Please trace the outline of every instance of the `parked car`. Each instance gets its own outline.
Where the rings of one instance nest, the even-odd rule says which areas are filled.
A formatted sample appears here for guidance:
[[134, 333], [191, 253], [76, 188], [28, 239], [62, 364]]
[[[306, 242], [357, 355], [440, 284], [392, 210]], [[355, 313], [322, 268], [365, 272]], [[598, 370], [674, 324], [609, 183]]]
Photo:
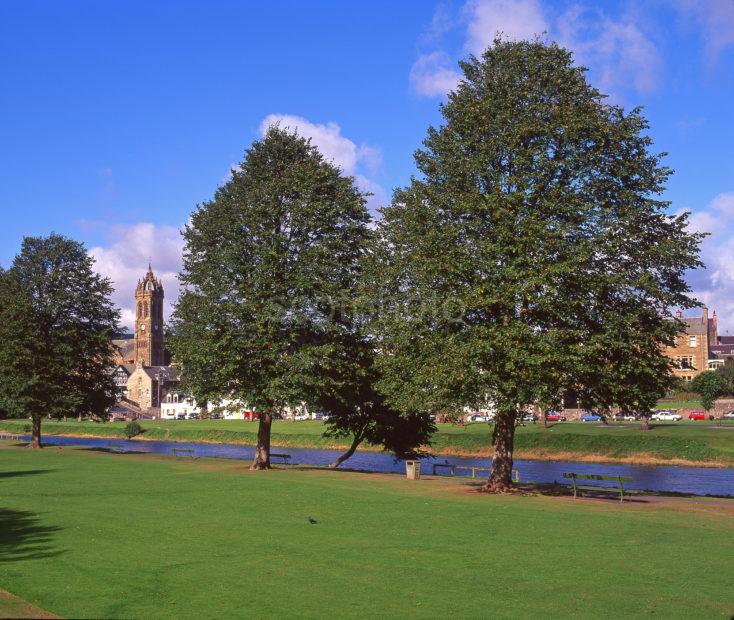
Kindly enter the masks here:
[[471, 422], [478, 422], [482, 423], [489, 422], [490, 418], [487, 416], [479, 414], [475, 414], [468, 416], [468, 421]]
[[522, 423], [535, 423], [536, 421], [536, 417], [532, 414], [524, 414], [520, 419], [521, 424]]
[[221, 419], [222, 417], [220, 413], [213, 413], [210, 415], [210, 419]]
[[185, 420], [186, 418], [186, 414], [184, 413], [180, 413], [176, 415], [176, 419], [179, 420]]
[[566, 417], [554, 410], [550, 410], [546, 412], [545, 418], [547, 422], [566, 422]]
[[707, 418], [705, 411], [701, 410], [694, 410], [689, 412], [688, 417], [689, 420], [706, 420]]
[[616, 421], [636, 421], [642, 415], [630, 412], [622, 413], [624, 412], [619, 412], [612, 417]]
[[190, 412], [187, 417], [189, 418], [187, 419], [199, 419], [199, 414], [195, 412]]
[[725, 419], [730, 419], [734, 420], [734, 411], [727, 411], [722, 417]]
[[594, 412], [587, 412], [580, 416], [580, 422], [598, 422], [603, 421], [602, 416]]
[[652, 420], [659, 421], [681, 421], [683, 417], [676, 412], [671, 410], [661, 410], [652, 415]]

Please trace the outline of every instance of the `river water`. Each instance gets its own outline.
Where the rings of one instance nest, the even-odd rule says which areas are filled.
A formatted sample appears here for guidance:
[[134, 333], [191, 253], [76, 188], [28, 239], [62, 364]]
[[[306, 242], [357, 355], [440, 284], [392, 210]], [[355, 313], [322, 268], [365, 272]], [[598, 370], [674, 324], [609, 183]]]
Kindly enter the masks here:
[[[516, 460], [514, 466], [518, 471], [521, 480], [542, 483], [568, 483], [563, 477], [563, 472], [630, 476], [634, 482], [624, 484], [626, 488], [651, 491], [672, 492], [700, 495], [734, 496], [734, 468], [707, 468], [668, 466], [644, 466], [528, 460]], [[80, 437], [50, 436], [43, 436], [43, 445], [76, 446], [109, 449], [125, 452], [138, 452], [172, 454], [174, 449], [191, 449], [194, 456], [248, 460], [253, 458], [254, 448], [250, 446], [223, 444], [108, 439]], [[358, 451], [341, 467], [357, 470], [391, 473], [405, 473], [405, 463], [385, 453], [364, 451]], [[275, 447], [272, 451], [278, 454], [284, 453], [290, 455], [290, 464], [326, 466], [335, 460], [341, 451]], [[471, 467], [491, 467], [491, 458], [444, 457], [422, 458], [422, 472], [430, 474], [435, 463], [442, 463]], [[457, 470], [456, 475], [470, 475], [469, 471]], [[445, 468], [439, 468], [438, 474], [448, 473]], [[478, 476], [485, 477], [487, 472], [479, 472]], [[274, 465], [281, 459], [273, 459]], [[600, 486], [606, 484], [598, 480]], [[614, 482], [606, 486], [615, 486]], [[25, 436], [27, 442], [31, 437]]]

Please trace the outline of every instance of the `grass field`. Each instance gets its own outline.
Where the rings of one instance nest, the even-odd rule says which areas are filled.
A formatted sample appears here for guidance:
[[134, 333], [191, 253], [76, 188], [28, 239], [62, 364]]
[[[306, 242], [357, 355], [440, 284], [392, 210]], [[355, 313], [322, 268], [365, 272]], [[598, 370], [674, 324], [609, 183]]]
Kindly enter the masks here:
[[456, 480], [436, 479], [409, 481], [397, 476], [289, 469], [249, 473], [243, 464], [217, 460], [179, 461], [164, 456], [112, 454], [71, 448], [29, 451], [0, 441], [0, 577], [2, 587], [25, 601], [61, 616], [118, 618], [303, 617], [635, 617], [651, 613], [664, 618], [729, 617], [734, 613], [734, 591], [731, 587], [731, 559], [734, 555], [734, 501], [671, 500], [630, 503], [537, 496], [488, 496], [470, 492], [474, 487]]
[[636, 503], [544, 497], [493, 497], [467, 492], [473, 488], [453, 480], [407, 481], [397, 476], [294, 470], [249, 473], [241, 464], [206, 459], [184, 462], [160, 456], [122, 455], [78, 449], [49, 448], [31, 452], [0, 441], [0, 572], [2, 587], [30, 603], [62, 616], [81, 617], [480, 617], [632, 617], [650, 613], [663, 617], [730, 617], [734, 610], [734, 592], [731, 588], [731, 559], [734, 555], [734, 501]]
[[[590, 459], [647, 463], [676, 461], [734, 466], [734, 422], [728, 421], [720, 423], [683, 421], [676, 423], [659, 423], [648, 433], [640, 432], [638, 423], [616, 423], [609, 426], [579, 423], [555, 423], [546, 428], [532, 424], [518, 428], [516, 436], [516, 458], [561, 458], [569, 460]], [[257, 423], [235, 420], [187, 420], [183, 421], [157, 421], [143, 422], [144, 433], [140, 438], [180, 441], [207, 441], [254, 445], [256, 441]], [[430, 448], [434, 453], [485, 456], [490, 454], [490, 428], [488, 424], [475, 423], [464, 426], [439, 424]], [[323, 438], [324, 424], [318, 421], [274, 421], [272, 443], [276, 447], [331, 448], [344, 449], [347, 444], [347, 440]], [[64, 422], [44, 421], [42, 431], [49, 434], [84, 434], [123, 438], [124, 423]], [[22, 432], [28, 420], [2, 420], [0, 430]]]

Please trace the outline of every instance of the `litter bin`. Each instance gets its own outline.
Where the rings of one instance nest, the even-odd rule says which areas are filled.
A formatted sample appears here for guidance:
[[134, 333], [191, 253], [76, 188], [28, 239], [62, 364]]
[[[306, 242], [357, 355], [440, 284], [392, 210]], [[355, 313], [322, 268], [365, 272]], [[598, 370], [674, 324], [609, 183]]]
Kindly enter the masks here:
[[421, 465], [420, 461], [414, 460], [408, 460], [405, 462], [406, 466], [406, 478], [410, 480], [416, 480], [420, 479], [420, 473]]

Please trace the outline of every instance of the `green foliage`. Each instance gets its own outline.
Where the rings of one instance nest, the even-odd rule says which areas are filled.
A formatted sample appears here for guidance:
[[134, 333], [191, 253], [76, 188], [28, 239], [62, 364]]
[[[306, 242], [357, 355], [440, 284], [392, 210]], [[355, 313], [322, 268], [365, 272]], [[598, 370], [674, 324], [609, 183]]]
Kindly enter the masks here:
[[140, 423], [136, 420], [132, 420], [127, 423], [124, 429], [124, 435], [129, 439], [136, 436], [141, 434], [143, 432]]
[[726, 377], [724, 374], [717, 371], [704, 371], [694, 378], [690, 385], [690, 389], [700, 395], [702, 407], [707, 411], [711, 409], [715, 403], [716, 399], [728, 393], [728, 387]]
[[115, 384], [109, 371], [113, 354], [110, 337], [118, 328], [118, 312], [109, 299], [112, 289], [111, 282], [93, 271], [93, 259], [88, 256], [82, 244], [53, 233], [48, 237], [26, 237], [9, 270], [0, 272], [0, 374], [0, 407], [14, 417], [32, 417], [38, 420], [43, 415], [50, 414], [55, 417], [85, 415], [104, 417], [108, 408], [115, 401]]
[[514, 418], [518, 411], [536, 402], [554, 404], [566, 389], [577, 392], [583, 405], [609, 408], [615, 403], [626, 409], [650, 409], [672, 382], [670, 362], [661, 352], [681, 328], [669, 308], [694, 306], [683, 275], [698, 265], [699, 235], [687, 233], [687, 215], [667, 215], [668, 204], [658, 198], [671, 171], [660, 163], [663, 155], [652, 153], [647, 122], [638, 108], [625, 113], [587, 83], [583, 69], [573, 65], [570, 51], [540, 42], [497, 42], [480, 57], [461, 63], [464, 79], [441, 108], [445, 124], [431, 129], [415, 158], [420, 174], [408, 187], [396, 191], [380, 225], [381, 246], [376, 252], [372, 271], [383, 309], [374, 326], [384, 350], [382, 387], [390, 396], [390, 403], [403, 410], [444, 409], [493, 399], [500, 418]]
[[[265, 411], [277, 411], [288, 405], [317, 401], [320, 395], [336, 389], [344, 369], [332, 360], [346, 358], [352, 329], [338, 309], [353, 298], [359, 270], [358, 261], [368, 237], [366, 201], [350, 177], [343, 177], [335, 166], [325, 161], [310, 142], [278, 127], [271, 128], [263, 140], [254, 143], [230, 181], [218, 189], [213, 200], [198, 207], [185, 231], [184, 267], [181, 277], [184, 289], [173, 315], [171, 346], [174, 357], [182, 363], [184, 383], [199, 402], [217, 402], [224, 398], [237, 398]], [[329, 372], [321, 371], [328, 364]]]
[[722, 366], [716, 369], [716, 373], [723, 379], [725, 386], [725, 395], [734, 395], [734, 362], [727, 360], [727, 362]]

